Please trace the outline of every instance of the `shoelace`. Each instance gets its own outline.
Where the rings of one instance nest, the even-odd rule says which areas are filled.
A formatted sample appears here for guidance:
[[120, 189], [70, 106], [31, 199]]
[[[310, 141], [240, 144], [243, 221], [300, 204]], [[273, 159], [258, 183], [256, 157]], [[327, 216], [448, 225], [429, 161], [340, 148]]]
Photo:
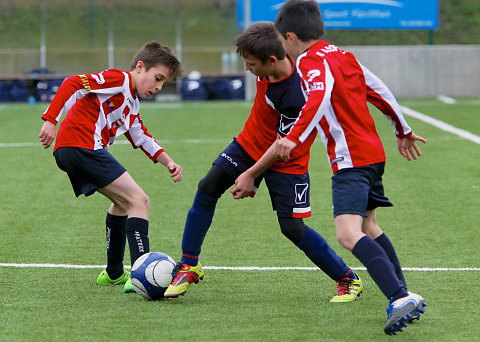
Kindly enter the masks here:
[[350, 287], [351, 281], [350, 279], [348, 279], [337, 281], [337, 291], [338, 295], [350, 294]]

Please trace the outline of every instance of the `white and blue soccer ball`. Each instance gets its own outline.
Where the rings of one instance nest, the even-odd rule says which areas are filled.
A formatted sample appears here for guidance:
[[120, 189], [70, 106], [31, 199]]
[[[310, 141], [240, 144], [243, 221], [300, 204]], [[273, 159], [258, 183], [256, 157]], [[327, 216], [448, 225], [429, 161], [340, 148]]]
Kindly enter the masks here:
[[144, 254], [137, 259], [131, 269], [131, 280], [136, 292], [146, 299], [152, 300], [156, 300], [164, 297], [164, 293], [173, 279], [175, 271], [175, 263], [173, 259], [165, 253], [157, 252], [150, 252], [145, 254]]

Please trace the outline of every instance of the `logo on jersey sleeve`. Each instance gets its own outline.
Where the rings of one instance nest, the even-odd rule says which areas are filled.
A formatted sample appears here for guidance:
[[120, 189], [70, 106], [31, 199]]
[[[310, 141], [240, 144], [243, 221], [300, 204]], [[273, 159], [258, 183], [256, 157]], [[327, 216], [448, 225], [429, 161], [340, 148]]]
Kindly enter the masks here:
[[296, 184], [295, 187], [295, 203], [298, 204], [303, 204], [307, 202], [308, 194], [309, 183], [304, 183], [302, 184]]
[[313, 79], [321, 75], [321, 74], [320, 70], [316, 69], [312, 70], [310, 70], [307, 74], [308, 79], [307, 82], [310, 83], [311, 83]]
[[97, 82], [97, 84], [101, 85], [105, 83], [105, 80], [102, 73], [97, 73], [99, 74], [91, 74], [92, 78]]
[[324, 83], [323, 81], [313, 82], [315, 78], [319, 77], [321, 74], [320, 70], [316, 69], [312, 70], [311, 70], [307, 73], [308, 81], [307, 79], [309, 90], [310, 91], [324, 90]]
[[87, 77], [85, 74], [83, 74], [79, 75], [79, 76], [86, 91], [91, 92], [91, 88]]
[[297, 118], [296, 117], [292, 118], [293, 117], [287, 117], [286, 115], [282, 114], [280, 116], [280, 120], [278, 130], [278, 132], [282, 137], [288, 134], [295, 123]]

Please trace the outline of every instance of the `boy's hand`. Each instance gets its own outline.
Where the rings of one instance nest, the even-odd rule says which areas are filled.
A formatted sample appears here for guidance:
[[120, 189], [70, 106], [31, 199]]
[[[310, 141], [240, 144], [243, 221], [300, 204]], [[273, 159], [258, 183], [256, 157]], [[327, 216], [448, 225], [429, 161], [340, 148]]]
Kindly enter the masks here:
[[246, 197], [249, 196], [253, 189], [254, 182], [254, 178], [249, 175], [248, 172], [243, 172], [240, 176], [239, 175], [235, 181], [235, 185], [234, 186], [230, 191], [232, 194], [234, 199], [241, 199]]
[[410, 136], [403, 138], [397, 138], [397, 144], [399, 152], [404, 157], [409, 161], [413, 159], [416, 160], [418, 156], [422, 156], [421, 152], [419, 148], [416, 144], [417, 141], [420, 141], [425, 144], [427, 140], [420, 136], [415, 135], [413, 132]]
[[172, 161], [168, 163], [167, 164], [166, 166], [169, 171], [171, 175], [170, 175], [173, 179], [175, 183], [180, 182], [183, 177], [183, 168], [179, 165]]
[[55, 124], [49, 121], [45, 121], [43, 125], [39, 134], [39, 137], [44, 149], [48, 148], [53, 142], [55, 138]]
[[290, 155], [291, 151], [298, 145], [296, 143], [286, 138], [281, 138], [275, 142], [276, 146], [275, 151], [277, 158], [286, 161], [290, 159]]

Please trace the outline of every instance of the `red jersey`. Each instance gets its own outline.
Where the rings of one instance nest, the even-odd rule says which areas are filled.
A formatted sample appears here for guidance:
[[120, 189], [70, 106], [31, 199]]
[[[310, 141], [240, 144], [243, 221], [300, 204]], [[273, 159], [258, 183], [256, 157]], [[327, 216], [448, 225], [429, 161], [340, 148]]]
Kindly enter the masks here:
[[124, 134], [130, 142], [134, 148], [140, 148], [154, 162], [163, 149], [148, 132], [141, 119], [139, 112], [139, 100], [134, 92], [130, 73], [114, 69], [110, 69], [96, 74], [81, 75], [69, 77], [63, 82], [51, 103], [41, 118], [55, 124], [59, 122], [63, 114], [67, 113], [59, 128], [56, 139], [54, 151], [61, 147], [78, 147], [93, 150], [107, 148], [114, 142], [115, 138]]
[[[243, 131], [237, 136], [237, 141], [253, 159], [258, 160], [275, 141], [277, 138], [281, 138], [288, 134], [293, 126], [305, 102], [305, 98], [301, 86], [300, 78], [291, 59], [289, 59], [293, 66], [291, 74], [284, 79], [275, 82], [271, 82], [266, 78], [257, 78], [256, 84], [257, 90], [251, 113], [244, 126]], [[293, 174], [303, 174], [308, 172], [308, 165], [310, 152], [310, 147], [314, 140], [316, 133], [313, 133], [306, 139], [304, 144], [300, 145], [292, 151], [291, 158], [287, 161], [276, 161], [269, 169], [279, 172]]]
[[368, 109], [367, 101], [372, 103], [386, 115], [393, 127], [395, 134], [399, 137], [406, 137], [413, 132], [406, 122], [398, 104], [393, 95], [380, 79], [358, 62], [352, 53], [344, 51], [325, 41], [318, 41], [297, 58], [297, 67], [302, 80], [302, 88], [308, 99], [302, 110], [298, 120], [287, 137], [298, 144], [294, 151], [305, 143], [309, 144], [310, 135], [313, 130], [317, 129], [326, 147], [331, 166], [334, 173], [343, 168], [359, 167], [385, 161], [385, 155], [382, 143], [377, 133], [374, 121]]

